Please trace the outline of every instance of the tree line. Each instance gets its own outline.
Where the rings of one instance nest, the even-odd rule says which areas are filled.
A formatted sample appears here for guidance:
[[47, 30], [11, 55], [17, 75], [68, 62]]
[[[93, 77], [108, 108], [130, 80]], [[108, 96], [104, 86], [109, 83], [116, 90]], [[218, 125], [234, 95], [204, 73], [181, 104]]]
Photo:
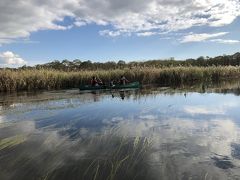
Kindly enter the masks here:
[[128, 63], [122, 60], [120, 60], [117, 62], [113, 61], [103, 62], [93, 62], [89, 60], [87, 61], [82, 61], [78, 59], [72, 61], [66, 60], [61, 60], [63, 61], [56, 60], [49, 63], [34, 66], [34, 67], [27, 66], [23, 66], [19, 69], [52, 69], [66, 71], [92, 70], [102, 70], [117, 69], [132, 68], [151, 67], [155, 68], [168, 67], [173, 67], [182, 66], [186, 67], [191, 66], [203, 67], [214, 66], [240, 66], [240, 53], [236, 53], [232, 55], [227, 55], [219, 56], [212, 58], [208, 57], [204, 57], [202, 56], [196, 59], [178, 60], [174, 60], [174, 58], [173, 58], [166, 60], [151, 60], [142, 62], [140, 61], [136, 61], [128, 62]]

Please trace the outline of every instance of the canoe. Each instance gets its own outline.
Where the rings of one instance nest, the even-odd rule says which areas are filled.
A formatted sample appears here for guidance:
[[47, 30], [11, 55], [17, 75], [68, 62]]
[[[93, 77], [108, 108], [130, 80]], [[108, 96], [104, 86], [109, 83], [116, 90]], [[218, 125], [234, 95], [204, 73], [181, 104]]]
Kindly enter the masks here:
[[102, 86], [98, 86], [84, 85], [80, 85], [79, 89], [82, 90], [99, 90], [110, 89], [108, 90], [115, 89], [121, 89], [136, 88], [140, 88], [140, 83], [138, 82], [132, 82], [134, 83], [130, 83], [123, 85], [118, 85], [118, 84], [114, 86], [113, 87], [104, 85]]
[[136, 88], [140, 88], [140, 83], [138, 82], [132, 82], [134, 83], [130, 83], [123, 85], [118, 85], [118, 84], [110, 88], [113, 89], [121, 89]]
[[79, 89], [82, 90], [96, 90], [107, 89], [107, 86], [98, 86], [84, 85], [80, 85]]

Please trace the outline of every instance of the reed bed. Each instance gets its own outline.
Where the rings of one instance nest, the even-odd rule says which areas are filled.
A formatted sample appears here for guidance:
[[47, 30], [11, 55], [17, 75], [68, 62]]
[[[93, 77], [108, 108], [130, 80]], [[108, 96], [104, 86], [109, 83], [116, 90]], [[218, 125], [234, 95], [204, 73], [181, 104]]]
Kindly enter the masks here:
[[56, 89], [73, 88], [77, 87], [81, 84], [88, 84], [92, 76], [96, 76], [100, 78], [107, 83], [111, 79], [119, 79], [120, 75], [124, 75], [131, 81], [139, 81], [144, 84], [157, 83], [155, 84], [174, 85], [188, 83], [192, 83], [198, 81], [218, 81], [221, 79], [233, 78], [240, 77], [240, 66], [211, 66], [209, 67], [191, 67], [149, 68], [148, 67], [142, 68], [130, 68], [111, 70], [80, 71], [74, 72], [67, 72], [54, 70], [50, 70], [44, 69], [40, 70], [34, 69], [36, 70], [0, 70], [0, 92], [12, 91], [31, 90], [47, 90]]

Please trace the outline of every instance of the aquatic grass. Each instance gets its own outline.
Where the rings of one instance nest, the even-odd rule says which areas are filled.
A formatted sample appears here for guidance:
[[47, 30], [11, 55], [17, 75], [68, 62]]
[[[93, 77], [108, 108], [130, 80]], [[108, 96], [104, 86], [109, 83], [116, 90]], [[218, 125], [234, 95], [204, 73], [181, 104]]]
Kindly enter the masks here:
[[[11, 123], [7, 122], [0, 122], [0, 131], [3, 127], [4, 128], [11, 126]], [[0, 116], [1, 118], [1, 114]]]
[[129, 158], [129, 155], [126, 156], [126, 157], [121, 160], [115, 161], [116, 162], [111, 162], [111, 170], [110, 174], [107, 178], [107, 180], [114, 180], [117, 173], [119, 169], [119, 168], [123, 165], [121, 164]]
[[69, 72], [53, 70], [42, 69], [38, 70], [37, 69], [29, 70], [0, 70], [0, 92], [12, 91], [31, 90], [47, 90], [56, 89], [75, 88], [82, 84], [89, 84], [90, 80], [92, 76], [96, 76], [100, 78], [107, 83], [112, 79], [119, 79], [120, 75], [124, 75], [131, 81], [139, 81], [144, 84], [149, 84], [153, 83], [162, 84], [175, 85], [173, 84], [192, 83], [198, 81], [217, 81], [221, 79], [228, 78], [240, 77], [240, 66], [224, 66], [196, 67], [186, 67], [180, 66], [178, 67], [173, 67], [153, 68], [145, 67], [118, 69], [87, 71], [88, 70], [79, 71], [75, 71]]
[[[47, 180], [56, 179], [67, 179], [71, 173], [72, 179], [93, 180], [103, 180], [101, 179], [110, 180], [122, 180], [120, 179], [132, 180], [139, 172], [143, 176], [147, 176], [147, 167], [148, 151], [150, 150], [151, 146], [145, 138], [137, 137], [128, 138], [119, 136], [116, 134], [111, 134], [108, 133], [100, 135], [95, 135], [87, 138], [87, 140], [81, 141], [78, 147], [87, 147], [87, 153], [82, 157], [78, 159], [71, 159], [67, 161], [61, 166], [54, 169], [46, 175], [43, 179]], [[134, 142], [139, 142], [136, 144], [134, 148]]]
[[20, 144], [26, 141], [26, 136], [22, 135], [17, 135], [12, 137], [11, 137], [0, 140], [0, 150], [2, 150], [6, 148], [10, 148]]
[[94, 177], [94, 179], [92, 180], [96, 180], [97, 178], [98, 173], [99, 169], [99, 165], [100, 167], [99, 163], [100, 162], [98, 162], [96, 170]]

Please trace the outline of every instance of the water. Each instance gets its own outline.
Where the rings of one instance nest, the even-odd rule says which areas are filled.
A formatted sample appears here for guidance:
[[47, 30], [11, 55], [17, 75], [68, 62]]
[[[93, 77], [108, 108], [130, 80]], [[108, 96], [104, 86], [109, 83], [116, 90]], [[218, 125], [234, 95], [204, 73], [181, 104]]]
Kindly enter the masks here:
[[169, 88], [150, 88], [139, 90], [114, 91], [81, 93], [77, 90], [71, 90], [31, 93], [7, 94], [1, 94], [0, 101], [0, 180], [15, 179], [19, 180], [50, 179], [64, 180], [69, 179], [99, 179], [104, 180], [118, 179], [163, 180], [188, 179], [214, 179], [218, 180], [233, 179], [240, 179], [240, 109], [239, 83], [232, 85], [227, 84], [215, 85], [199, 85], [195, 87], [185, 87], [175, 89]]

